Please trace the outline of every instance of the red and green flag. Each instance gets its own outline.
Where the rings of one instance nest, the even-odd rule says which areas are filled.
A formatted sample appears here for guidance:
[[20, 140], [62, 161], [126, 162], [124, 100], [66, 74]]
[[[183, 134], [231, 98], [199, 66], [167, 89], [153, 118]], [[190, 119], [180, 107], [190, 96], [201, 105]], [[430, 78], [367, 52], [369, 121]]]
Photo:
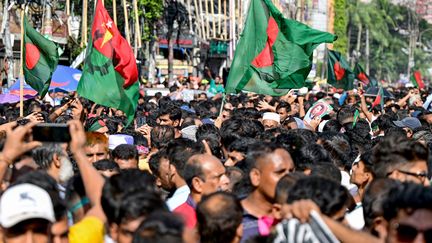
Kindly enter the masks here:
[[372, 109], [378, 105], [380, 105], [382, 110], [384, 107], [384, 94], [383, 89], [384, 88], [380, 87], [377, 94], [375, 99], [372, 105], [371, 109]]
[[365, 72], [359, 63], [356, 63], [354, 69], [355, 78], [359, 80], [364, 86], [369, 86], [371, 84], [371, 80], [367, 74]]
[[425, 86], [422, 79], [421, 74], [421, 72], [419, 71], [414, 71], [410, 78], [410, 80], [415, 87], [421, 89], [423, 89]]
[[354, 87], [354, 74], [349, 66], [348, 62], [343, 57], [340, 52], [335, 51], [331, 50], [328, 50], [328, 69], [327, 82], [337, 89], [352, 90]]
[[23, 72], [26, 83], [32, 87], [43, 98], [46, 94], [49, 88], [51, 81], [51, 77], [57, 66], [59, 58], [57, 45], [53, 42], [47, 39], [35, 30], [29, 23], [26, 16], [24, 18], [24, 44], [23, 55], [24, 59]]
[[77, 90], [79, 95], [93, 101], [98, 104], [119, 109], [124, 111], [130, 123], [133, 120], [139, 96], [138, 72], [135, 58], [132, 49], [126, 40], [123, 38], [100, 0], [97, 3], [91, 33], [91, 37], [87, 49], [87, 53], [84, 68]]
[[262, 94], [266, 94], [275, 96], [279, 96], [287, 93], [288, 89], [303, 87], [306, 79], [312, 67], [312, 57], [313, 51], [320, 43], [330, 43], [336, 40], [336, 36], [329, 33], [316, 30], [294, 20], [284, 18], [270, 0], [251, 0], [244, 30], [237, 46], [233, 62], [231, 66], [227, 82], [226, 89], [226, 93], [236, 93], [242, 90]]

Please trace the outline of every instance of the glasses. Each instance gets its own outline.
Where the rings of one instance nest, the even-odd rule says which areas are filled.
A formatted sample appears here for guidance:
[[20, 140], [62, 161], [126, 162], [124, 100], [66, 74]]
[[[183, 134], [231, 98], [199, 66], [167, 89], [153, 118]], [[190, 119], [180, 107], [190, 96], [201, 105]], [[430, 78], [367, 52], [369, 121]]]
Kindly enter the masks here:
[[418, 179], [423, 182], [428, 178], [428, 173], [424, 171], [413, 173], [415, 172], [411, 172], [402, 170], [397, 170], [401, 173], [412, 176], [416, 177]]
[[420, 230], [412, 226], [403, 224], [399, 224], [395, 223], [394, 227], [397, 233], [397, 237], [400, 243], [401, 242], [413, 242], [417, 237], [419, 233], [423, 233], [424, 238], [426, 242], [432, 242], [432, 229]]

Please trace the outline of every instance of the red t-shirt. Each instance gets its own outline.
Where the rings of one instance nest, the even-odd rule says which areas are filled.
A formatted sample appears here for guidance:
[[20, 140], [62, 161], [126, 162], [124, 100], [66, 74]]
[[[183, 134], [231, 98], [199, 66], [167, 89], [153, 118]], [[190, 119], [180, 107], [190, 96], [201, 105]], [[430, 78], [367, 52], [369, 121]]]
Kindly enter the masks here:
[[185, 225], [189, 228], [193, 228], [196, 226], [197, 220], [195, 209], [190, 205], [186, 202], [173, 210], [173, 212], [179, 215], [184, 219], [185, 223]]

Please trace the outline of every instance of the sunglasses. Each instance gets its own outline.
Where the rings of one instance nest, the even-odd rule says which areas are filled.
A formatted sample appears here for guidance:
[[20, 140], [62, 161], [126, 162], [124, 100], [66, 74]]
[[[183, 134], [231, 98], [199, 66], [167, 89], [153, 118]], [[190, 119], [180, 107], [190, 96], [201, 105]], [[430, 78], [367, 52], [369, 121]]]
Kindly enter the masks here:
[[397, 234], [397, 235], [399, 242], [413, 242], [417, 237], [419, 233], [423, 233], [423, 234], [425, 241], [429, 243], [432, 242], [432, 228], [424, 230], [419, 230], [416, 228], [409, 225], [401, 224], [396, 224], [395, 227]]

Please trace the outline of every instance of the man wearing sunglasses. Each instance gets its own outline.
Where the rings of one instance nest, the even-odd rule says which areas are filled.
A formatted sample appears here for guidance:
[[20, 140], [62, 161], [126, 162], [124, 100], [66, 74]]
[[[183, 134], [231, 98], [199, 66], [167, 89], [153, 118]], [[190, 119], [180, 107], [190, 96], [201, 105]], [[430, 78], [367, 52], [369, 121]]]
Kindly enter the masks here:
[[388, 230], [386, 242], [390, 243], [397, 242], [405, 243], [412, 242], [423, 242], [427, 243], [432, 242], [432, 189], [429, 187], [424, 187], [420, 185], [412, 183], [405, 183], [391, 190], [387, 199], [383, 205], [384, 217], [388, 221], [387, 232]]
[[426, 186], [430, 185], [428, 174], [428, 166], [427, 162], [428, 158], [428, 151], [426, 147], [420, 143], [406, 138], [392, 136], [388, 136], [373, 149], [372, 159], [373, 165], [373, 171], [377, 178], [389, 178], [404, 182], [412, 182]]

